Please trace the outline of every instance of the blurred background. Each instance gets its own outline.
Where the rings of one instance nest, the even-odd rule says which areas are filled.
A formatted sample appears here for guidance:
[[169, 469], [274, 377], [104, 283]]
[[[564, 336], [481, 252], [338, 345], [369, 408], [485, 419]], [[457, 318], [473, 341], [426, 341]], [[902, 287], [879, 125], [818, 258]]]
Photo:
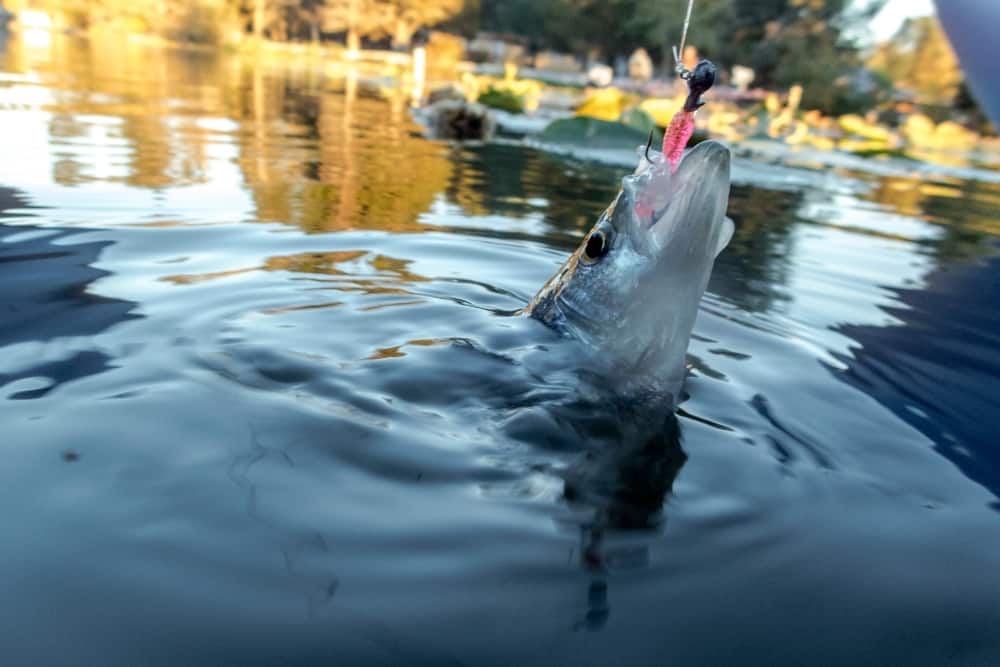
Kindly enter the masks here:
[[[679, 106], [683, 90], [675, 76], [671, 47], [679, 42], [685, 0], [6, 0], [0, 4], [0, 31], [18, 34], [25, 45], [37, 47], [59, 35], [91, 35], [91, 53], [160, 44], [233, 54], [243, 63], [311, 68], [334, 78], [358, 77], [369, 93], [405, 98], [416, 107], [448, 98], [482, 103], [499, 111], [499, 130], [519, 134], [542, 131], [551, 120], [570, 115], [626, 124], [645, 132], [653, 125], [664, 127]], [[698, 122], [702, 133], [731, 140], [767, 138], [792, 145], [865, 154], [905, 154], [923, 160], [959, 164], [992, 159], [997, 150], [994, 129], [976, 99], [930, 1], [884, 0], [697, 1], [683, 58], [688, 68], [705, 56], [720, 67], [720, 80]], [[968, 1], [970, 20], [995, 18]]]

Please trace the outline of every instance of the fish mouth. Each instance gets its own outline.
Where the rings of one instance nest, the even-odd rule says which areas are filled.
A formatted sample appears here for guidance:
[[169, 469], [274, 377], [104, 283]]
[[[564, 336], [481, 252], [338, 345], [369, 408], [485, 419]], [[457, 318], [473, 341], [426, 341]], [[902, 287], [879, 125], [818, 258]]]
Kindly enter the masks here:
[[685, 153], [675, 173], [675, 178], [683, 182], [691, 182], [719, 186], [724, 182], [727, 188], [729, 180], [731, 156], [729, 149], [719, 141], [707, 140], [700, 143]]
[[666, 188], [664, 205], [652, 211], [649, 224], [639, 226], [645, 228], [647, 238], [646, 244], [651, 253], [661, 252], [670, 245], [683, 241], [685, 246], [691, 246], [698, 240], [710, 236], [714, 226], [723, 220], [729, 197], [731, 154], [726, 146], [716, 141], [708, 140], [698, 144], [684, 155], [675, 172], [667, 179], [661, 174], [653, 175], [649, 180], [647, 187]]

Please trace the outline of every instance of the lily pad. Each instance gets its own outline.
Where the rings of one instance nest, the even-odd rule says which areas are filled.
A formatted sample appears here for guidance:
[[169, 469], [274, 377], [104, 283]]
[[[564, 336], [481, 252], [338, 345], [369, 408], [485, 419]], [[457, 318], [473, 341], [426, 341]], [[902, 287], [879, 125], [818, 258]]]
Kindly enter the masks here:
[[648, 135], [650, 131], [656, 129], [656, 123], [651, 115], [641, 109], [634, 107], [623, 112], [619, 120], [624, 124], [634, 128]]
[[597, 149], [630, 149], [646, 142], [649, 131], [643, 131], [620, 122], [606, 121], [583, 117], [575, 117], [552, 121], [539, 136], [540, 140], [547, 143], [585, 146]]

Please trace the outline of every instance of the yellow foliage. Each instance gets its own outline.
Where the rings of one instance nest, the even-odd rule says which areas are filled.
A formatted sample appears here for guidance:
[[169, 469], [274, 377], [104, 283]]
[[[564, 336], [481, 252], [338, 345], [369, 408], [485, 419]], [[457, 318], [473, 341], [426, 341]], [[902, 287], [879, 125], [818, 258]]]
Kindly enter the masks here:
[[467, 100], [476, 101], [482, 93], [491, 88], [495, 90], [506, 92], [519, 96], [524, 100], [524, 109], [529, 112], [537, 110], [542, 92], [543, 84], [535, 80], [508, 78], [500, 78], [488, 76], [478, 76], [466, 71], [461, 77], [461, 88]]
[[948, 120], [937, 125], [929, 117], [919, 114], [913, 114], [907, 118], [902, 127], [903, 134], [911, 145], [918, 148], [931, 149], [965, 149], [973, 147], [979, 140], [978, 134]]
[[575, 115], [610, 121], [617, 121], [625, 110], [633, 102], [634, 97], [626, 94], [617, 88], [610, 87], [593, 91], [576, 110]]
[[[638, 107], [651, 116], [656, 124], [662, 127], [668, 126], [672, 118], [682, 107], [684, 101], [682, 97], [676, 97], [672, 98], [649, 98], [642, 101]], [[710, 118], [714, 119], [717, 114], [713, 114]]]
[[913, 143], [919, 143], [925, 137], [931, 136], [933, 134], [935, 127], [933, 120], [926, 116], [921, 114], [911, 114], [905, 121], [902, 126], [903, 133], [907, 140]]
[[884, 141], [871, 139], [860, 139], [846, 138], [840, 140], [836, 145], [841, 150], [852, 152], [861, 152], [888, 151], [894, 147], [888, 141]]
[[773, 138], [780, 138], [790, 126], [792, 119], [788, 114], [782, 113], [771, 119], [768, 129], [768, 135]]
[[786, 143], [793, 145], [800, 145], [804, 143], [809, 136], [809, 127], [803, 121], [793, 121], [791, 127], [791, 131], [785, 138]]
[[736, 141], [744, 138], [744, 134], [739, 126], [739, 123], [742, 117], [740, 113], [733, 111], [717, 111], [708, 116], [707, 127], [710, 134], [714, 136], [720, 137], [728, 141]]
[[952, 121], [944, 121], [938, 125], [935, 131], [935, 139], [943, 145], [950, 148], [970, 148], [975, 145], [979, 138], [978, 134]]
[[808, 134], [804, 139], [803, 143], [810, 145], [815, 148], [822, 150], [833, 150], [836, 146], [836, 142], [831, 138], [826, 136], [813, 134]]
[[849, 114], [840, 117], [838, 120], [840, 126], [845, 132], [857, 135], [863, 138], [878, 141], [890, 141], [892, 133], [885, 127], [867, 121], [863, 118], [855, 114]]

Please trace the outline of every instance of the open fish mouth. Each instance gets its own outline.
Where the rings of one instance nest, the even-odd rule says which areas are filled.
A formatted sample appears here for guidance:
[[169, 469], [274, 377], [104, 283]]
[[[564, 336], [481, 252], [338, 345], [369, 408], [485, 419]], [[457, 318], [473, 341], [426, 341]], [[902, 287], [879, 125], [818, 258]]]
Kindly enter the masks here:
[[[656, 255], [671, 243], [699, 235], [694, 227], [704, 224], [705, 220], [715, 220], [723, 218], [729, 192], [730, 150], [720, 142], [708, 140], [700, 143], [685, 153], [675, 172], [659, 152], [650, 152], [651, 160], [642, 159], [636, 172], [623, 180], [623, 199], [618, 204], [628, 206], [632, 219], [626, 226], [632, 235], [635, 248], [646, 255]], [[700, 215], [692, 215], [691, 211], [699, 211]]]

